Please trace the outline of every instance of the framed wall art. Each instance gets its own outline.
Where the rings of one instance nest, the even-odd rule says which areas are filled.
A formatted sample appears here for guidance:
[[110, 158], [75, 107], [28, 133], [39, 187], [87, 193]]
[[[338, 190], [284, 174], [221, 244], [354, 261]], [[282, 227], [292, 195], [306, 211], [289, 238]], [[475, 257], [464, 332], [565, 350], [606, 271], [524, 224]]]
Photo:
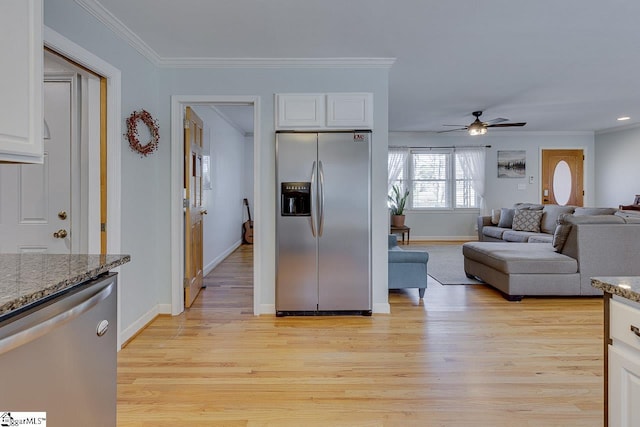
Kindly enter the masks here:
[[497, 152], [497, 160], [498, 178], [524, 178], [526, 175], [526, 150], [506, 150]]

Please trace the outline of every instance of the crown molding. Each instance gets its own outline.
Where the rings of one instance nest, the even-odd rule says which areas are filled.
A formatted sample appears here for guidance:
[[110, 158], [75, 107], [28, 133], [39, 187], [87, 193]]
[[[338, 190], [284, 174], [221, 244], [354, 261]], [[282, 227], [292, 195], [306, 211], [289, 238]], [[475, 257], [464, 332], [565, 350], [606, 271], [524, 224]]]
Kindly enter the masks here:
[[162, 57], [121, 21], [96, 0], [73, 0], [79, 5], [156, 66], [170, 68], [384, 68], [389, 69], [394, 63], [396, 58], [250, 58], [176, 57]]
[[394, 63], [396, 58], [281, 58], [238, 58], [187, 57], [183, 58], [161, 58], [159, 66], [170, 68], [382, 68], [389, 69]]
[[75, 2], [127, 43], [146, 58], [154, 65], [159, 66], [162, 58], [157, 54], [157, 52], [148, 45], [143, 40], [96, 0], [74, 0]]
[[594, 133], [597, 135], [607, 134], [612, 133], [625, 131], [640, 128], [640, 123], [633, 123], [631, 124], [614, 127], [598, 130]]

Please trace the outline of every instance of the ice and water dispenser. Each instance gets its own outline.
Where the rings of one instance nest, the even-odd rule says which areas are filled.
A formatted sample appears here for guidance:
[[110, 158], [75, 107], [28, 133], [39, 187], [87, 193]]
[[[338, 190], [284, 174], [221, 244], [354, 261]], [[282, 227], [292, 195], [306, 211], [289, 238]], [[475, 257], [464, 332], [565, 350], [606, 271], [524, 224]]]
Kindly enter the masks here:
[[281, 182], [281, 216], [310, 216], [311, 204], [310, 182]]

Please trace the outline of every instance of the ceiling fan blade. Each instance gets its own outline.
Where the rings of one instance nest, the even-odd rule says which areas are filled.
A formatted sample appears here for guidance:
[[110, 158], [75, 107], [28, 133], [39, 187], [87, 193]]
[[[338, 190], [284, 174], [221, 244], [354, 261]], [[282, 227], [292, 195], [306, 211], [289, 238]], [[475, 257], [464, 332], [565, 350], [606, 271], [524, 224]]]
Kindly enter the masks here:
[[518, 122], [516, 123], [510, 123], [494, 124], [490, 124], [485, 127], [521, 127], [526, 125], [526, 122]]
[[496, 119], [489, 120], [485, 122], [484, 123], [488, 125], [493, 124], [506, 122], [509, 120], [505, 118], [494, 118]]
[[466, 125], [459, 125], [445, 124], [441, 126], [456, 127], [463, 127]]
[[439, 133], [443, 133], [457, 131], [466, 130], [469, 128], [467, 127], [459, 127], [461, 128], [446, 130], [436, 132]]

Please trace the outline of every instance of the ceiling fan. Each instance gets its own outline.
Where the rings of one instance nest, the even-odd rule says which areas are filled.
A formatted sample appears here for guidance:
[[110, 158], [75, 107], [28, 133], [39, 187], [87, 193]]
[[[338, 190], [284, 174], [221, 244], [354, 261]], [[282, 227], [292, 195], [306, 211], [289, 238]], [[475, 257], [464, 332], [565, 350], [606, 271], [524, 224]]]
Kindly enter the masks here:
[[[447, 130], [438, 132], [440, 133], [463, 130], [467, 130], [470, 135], [483, 135], [487, 133], [487, 128], [494, 127], [521, 127], [527, 124], [523, 122], [503, 123], [508, 121], [508, 119], [502, 118], [498, 118], [484, 122], [480, 121], [479, 118], [482, 114], [482, 111], [475, 111], [471, 114], [476, 118], [474, 122], [467, 126], [460, 127], [456, 129]], [[443, 125], [446, 126], [463, 126], [461, 125]]]

